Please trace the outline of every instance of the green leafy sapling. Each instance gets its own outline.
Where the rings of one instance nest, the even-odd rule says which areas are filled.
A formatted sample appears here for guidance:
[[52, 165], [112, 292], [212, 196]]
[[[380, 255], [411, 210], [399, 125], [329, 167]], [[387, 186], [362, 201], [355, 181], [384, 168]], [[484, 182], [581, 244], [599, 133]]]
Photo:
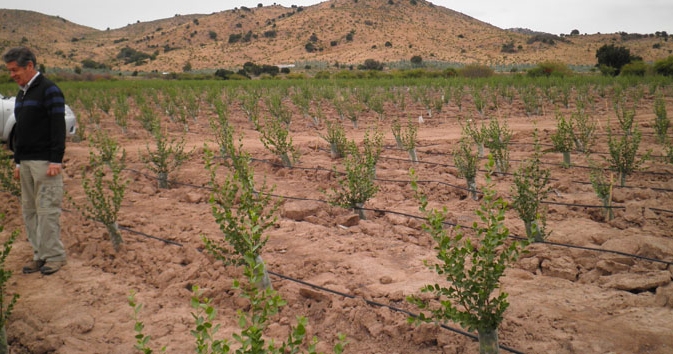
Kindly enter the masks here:
[[500, 174], [504, 174], [508, 172], [510, 166], [509, 159], [509, 143], [512, 137], [512, 132], [508, 127], [506, 121], [500, 122], [497, 118], [492, 118], [488, 126], [483, 130], [484, 140], [484, 145], [488, 148], [490, 153], [494, 159], [497, 173]]
[[140, 153], [141, 160], [146, 166], [151, 171], [157, 175], [158, 187], [164, 189], [169, 188], [169, 182], [168, 178], [169, 174], [173, 173], [188, 159], [189, 154], [184, 151], [185, 143], [184, 136], [179, 139], [175, 138], [168, 138], [163, 130], [158, 126], [153, 131], [153, 135], [155, 143], [155, 149], [150, 149], [149, 144], [146, 147], [146, 153]]
[[561, 114], [557, 112], [556, 120], [557, 118], [557, 129], [551, 136], [554, 150], [563, 154], [563, 167], [566, 168], [570, 167], [571, 163], [571, 156], [570, 154], [573, 149], [573, 135], [571, 123]]
[[[136, 293], [134, 290], [131, 290], [129, 295], [127, 298], [128, 305], [133, 309], [132, 319], [134, 320], [134, 327], [136, 343], [134, 346], [134, 348], [140, 351], [144, 354], [150, 354], [154, 353], [153, 349], [151, 348], [150, 343], [151, 337], [143, 332], [145, 328], [144, 322], [140, 321], [139, 315], [142, 309], [143, 309], [143, 305], [137, 302], [135, 297]], [[165, 346], [160, 349], [160, 352], [164, 352], [167, 350]]]
[[292, 167], [299, 157], [299, 153], [294, 146], [289, 131], [288, 125], [284, 124], [281, 120], [267, 117], [264, 125], [257, 124], [256, 128], [261, 134], [260, 140], [266, 148], [280, 159], [284, 167]]
[[630, 128], [629, 132], [623, 131], [621, 135], [617, 136], [613, 133], [611, 128], [608, 125], [608, 142], [609, 154], [605, 159], [608, 163], [611, 169], [619, 174], [620, 186], [625, 186], [627, 176], [636, 171], [640, 170], [643, 164], [650, 159], [651, 151], [649, 150], [643, 155], [638, 158], [637, 153], [641, 141], [642, 135], [637, 125], [635, 125]]
[[476, 185], [477, 167], [479, 160], [478, 154], [473, 152], [471, 148], [471, 144], [469, 144], [466, 137], [463, 137], [460, 141], [459, 148], [453, 152], [454, 162], [458, 171], [458, 177], [466, 178], [465, 179], [467, 183], [467, 187], [472, 199], [476, 201], [478, 198]]
[[[366, 150], [362, 153], [352, 141], [349, 145], [349, 154], [342, 160], [345, 171], [338, 180], [339, 188], [333, 188], [331, 193], [328, 194], [328, 199], [331, 204], [345, 208], [349, 208], [358, 212], [360, 219], [365, 220], [366, 216], [363, 207], [366, 201], [372, 198], [378, 191], [378, 187], [375, 183], [375, 177], [373, 172], [375, 168], [376, 159]], [[336, 167], [335, 168], [335, 174], [337, 174]]]
[[542, 167], [541, 159], [541, 151], [538, 139], [537, 127], [534, 132], [534, 153], [532, 158], [525, 160], [516, 171], [513, 178], [512, 208], [517, 212], [524, 223], [527, 237], [537, 242], [542, 242], [546, 237], [546, 208], [542, 203], [547, 196], [551, 189], [549, 185], [551, 174], [551, 170]]
[[500, 279], [509, 264], [517, 260], [527, 241], [509, 241], [509, 231], [504, 222], [507, 203], [496, 195], [491, 178], [494, 167], [494, 159], [490, 156], [487, 166], [486, 185], [482, 188], [484, 195], [479, 208], [476, 212], [480, 220], [471, 226], [475, 236], [471, 238], [458, 226], [448, 231], [444, 224], [447, 217], [447, 208], [429, 210], [427, 196], [418, 190], [418, 185], [412, 170], [412, 185], [417, 199], [421, 204], [420, 209], [428, 219], [423, 228], [435, 239], [438, 263], [426, 264], [438, 274], [444, 276], [447, 282], [443, 284], [438, 283], [424, 286], [420, 291], [434, 294], [439, 301], [435, 302], [413, 295], [406, 298], [409, 302], [417, 306], [423, 311], [416, 317], [408, 319], [412, 323], [429, 322], [442, 323], [453, 321], [470, 331], [477, 330], [479, 338], [480, 353], [499, 353], [499, 348], [497, 330], [509, 305], [507, 292], [500, 291]]
[[[12, 271], [6, 268], [6, 261], [11, 251], [13, 244], [20, 233], [14, 230], [4, 242], [0, 254], [0, 353], [9, 353], [9, 349], [7, 340], [6, 327], [8, 319], [12, 313], [15, 305], [19, 298], [19, 294], [8, 294], [7, 289], [8, 282], [12, 275]], [[0, 235], [2, 235], [4, 228], [4, 223], [5, 215], [0, 213]]]
[[666, 103], [663, 94], [659, 93], [655, 98], [654, 109], [655, 116], [654, 125], [657, 140], [660, 144], [664, 144], [667, 141], [668, 137], [667, 133], [671, 123], [667, 113]]
[[330, 154], [333, 159], [344, 157], [347, 151], [347, 143], [348, 143], [343, 125], [341, 123], [327, 120], [326, 122], [326, 134], [321, 136], [325, 141], [329, 143], [330, 147]]
[[[263, 261], [261, 257], [262, 250], [269, 238], [265, 234], [266, 230], [274, 225], [280, 200], [272, 201], [270, 194], [274, 188], [267, 188], [264, 181], [259, 189], [255, 188], [254, 172], [249, 163], [250, 159], [249, 154], [245, 152], [240, 144], [237, 148], [233, 142], [233, 138], [230, 136], [222, 141], [228, 141], [227, 146], [222, 147], [231, 161], [232, 172], [221, 183], [218, 179], [218, 167], [214, 160], [214, 153], [206, 148], [205, 153], [206, 168], [210, 174], [210, 183], [213, 190], [210, 197], [211, 211], [223, 234], [224, 240], [203, 237], [206, 249], [217, 258], [228, 264], [243, 265], [245, 255], [251, 253], [259, 264], [263, 266]], [[272, 286], [267, 274], [260, 286], [265, 288]], [[231, 134], [231, 130], [223, 130], [223, 134]]]
[[21, 193], [21, 188], [19, 180], [14, 178], [15, 164], [14, 160], [8, 151], [4, 147], [0, 147], [0, 186], [1, 190], [5, 191], [12, 195], [16, 197], [20, 197]]
[[[123, 179], [121, 173], [125, 167], [126, 152], [119, 148], [115, 140], [108, 137], [100, 140], [94, 140], [89, 160], [91, 171], [82, 170], [82, 184], [86, 197], [87, 202], [83, 205], [76, 202], [68, 195], [69, 202], [87, 218], [97, 221], [105, 225], [114, 248], [117, 252], [123, 240], [117, 222], [119, 210], [121, 206], [129, 180]], [[108, 147], [99, 144], [110, 144]], [[112, 150], [110, 146], [115, 146]]]
[[594, 163], [590, 161], [591, 170], [590, 171], [590, 181], [594, 191], [603, 204], [604, 216], [605, 221], [609, 221], [613, 219], [614, 215], [612, 207], [612, 193], [614, 184], [612, 172], [610, 175], [609, 182], [605, 174], [605, 171]]

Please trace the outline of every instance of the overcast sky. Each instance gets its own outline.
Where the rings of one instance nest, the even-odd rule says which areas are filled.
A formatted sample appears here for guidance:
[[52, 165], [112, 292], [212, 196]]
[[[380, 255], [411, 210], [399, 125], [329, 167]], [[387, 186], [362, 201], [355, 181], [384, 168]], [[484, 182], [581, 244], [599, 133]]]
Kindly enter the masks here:
[[[569, 33], [575, 28], [583, 34], [624, 32], [635, 33], [652, 33], [663, 30], [673, 35], [673, 0], [508, 0], [435, 0], [431, 3], [460, 12], [503, 29], [517, 27], [556, 34]], [[244, 6], [252, 8], [258, 4], [271, 5], [275, 3], [288, 7], [292, 5], [307, 6], [321, 2], [317, 0], [291, 0], [287, 1], [239, 0], [235, 1], [225, 0], [97, 0], [26, 0], [22, 1], [8, 0], [0, 0], [0, 8], [30, 10], [49, 15], [56, 15], [75, 23], [103, 30], [108, 28], [116, 29], [139, 21], [143, 22], [172, 17], [176, 14], [208, 14]]]

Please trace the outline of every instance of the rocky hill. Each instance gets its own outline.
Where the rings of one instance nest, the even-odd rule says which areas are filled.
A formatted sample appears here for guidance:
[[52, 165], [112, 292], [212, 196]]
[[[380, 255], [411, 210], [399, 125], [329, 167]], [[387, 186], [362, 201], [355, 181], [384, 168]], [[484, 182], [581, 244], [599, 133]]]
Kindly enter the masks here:
[[[425, 60], [458, 63], [478, 63], [490, 65], [534, 64], [547, 60], [559, 60], [572, 65], [595, 65], [595, 51], [605, 43], [628, 47], [633, 53], [651, 62], [673, 54], [673, 40], [663, 36], [637, 36], [621, 34], [570, 35], [562, 37], [534, 32], [504, 30], [458, 12], [421, 0], [331, 0], [311, 6], [289, 8], [277, 5], [249, 8], [243, 7], [211, 14], [177, 15], [171, 18], [136, 23], [117, 29], [103, 31], [75, 24], [61, 18], [28, 11], [1, 9], [0, 49], [5, 50], [11, 46], [24, 45], [34, 48], [38, 54], [38, 60], [48, 67], [73, 68], [88, 59], [116, 70], [161, 71], [181, 71], [188, 62], [193, 70], [241, 67], [247, 61], [270, 65], [311, 63], [334, 64], [360, 64], [369, 58], [386, 63], [408, 60], [417, 54]], [[139, 58], [128, 55], [129, 51], [140, 54]]]

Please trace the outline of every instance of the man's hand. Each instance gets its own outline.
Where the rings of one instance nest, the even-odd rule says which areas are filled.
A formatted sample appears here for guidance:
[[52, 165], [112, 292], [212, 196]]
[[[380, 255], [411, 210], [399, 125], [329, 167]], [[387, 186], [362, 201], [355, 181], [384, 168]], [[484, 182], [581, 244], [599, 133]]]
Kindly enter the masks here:
[[14, 171], [14, 177], [16, 180], [20, 180], [20, 168], [18, 167], [16, 167]]
[[60, 174], [61, 170], [61, 164], [50, 163], [47, 170], [47, 176], [52, 177], [57, 175]]

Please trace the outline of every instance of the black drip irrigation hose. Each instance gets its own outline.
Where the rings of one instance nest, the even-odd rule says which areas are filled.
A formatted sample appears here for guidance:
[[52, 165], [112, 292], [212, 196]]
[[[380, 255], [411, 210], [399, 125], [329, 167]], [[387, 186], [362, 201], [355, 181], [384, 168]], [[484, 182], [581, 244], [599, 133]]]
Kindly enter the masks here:
[[[667, 172], [645, 171], [634, 171], [634, 173], [654, 175], [657, 176], [673, 176], [673, 174]], [[549, 165], [559, 167], [565, 167], [564, 165], [559, 163], [547, 162], [541, 161], [541, 164], [545, 165]], [[588, 166], [572, 164], [570, 167], [572, 168], [585, 169], [592, 169], [592, 167]], [[422, 161], [418, 161], [426, 164], [432, 164], [450, 167], [454, 167], [456, 166], [445, 164], [441, 164], [432, 162]], [[419, 152], [434, 156], [444, 156], [445, 154], [425, 152], [419, 150]], [[517, 162], [523, 162], [524, 160], [515, 159], [511, 159], [508, 161]], [[602, 153], [596, 152], [592, 154], [603, 155], [608, 155], [608, 153]], [[405, 161], [409, 161], [408, 159], [404, 159], [398, 158], [400, 160]], [[603, 170], [610, 170], [607, 168], [600, 168]]]
[[616, 206], [612, 205], [608, 206], [588, 205], [581, 204], [567, 203], [556, 202], [548, 201], [541, 201], [542, 204], [556, 205], [572, 207], [594, 208], [611, 209], [624, 209], [627, 207], [623, 206]]
[[[660, 192], [673, 192], [673, 189], [660, 188], [654, 187], [625, 186], [620, 186], [618, 185], [614, 188], [635, 189], [649, 189]], [[446, 167], [456, 168], [456, 165], [445, 164], [433, 162], [423, 161], [418, 162], [428, 165], [432, 165]], [[379, 158], [396, 161], [410, 162], [410, 160], [402, 158], [390, 157], [382, 156]], [[571, 180], [571, 183], [584, 184], [591, 184], [590, 182], [578, 181]], [[500, 172], [498, 175], [511, 176], [515, 175], [512, 173], [504, 173]], [[591, 169], [591, 167], [585, 166], [579, 166], [575, 165], [574, 167], [587, 169]], [[654, 175], [658, 174], [662, 174], [667, 176], [671, 174], [653, 172], [649, 173]], [[549, 181], [560, 181], [560, 179], [556, 178], [550, 178]], [[486, 172], [486, 170], [478, 169], [478, 171], [482, 172]], [[648, 173], [645, 171], [640, 171], [640, 173]], [[516, 160], [510, 160], [513, 161], [518, 161]]]
[[[175, 245], [180, 247], [184, 247], [183, 246], [182, 244], [175, 241], [170, 240], [151, 235], [137, 231], [125, 226], [119, 225], [118, 228], [120, 230], [128, 231], [128, 232], [142, 236], [150, 239], [157, 240], [163, 242], [167, 244]], [[85, 218], [88, 220], [101, 224], [103, 224], [102, 222], [89, 218]], [[74, 212], [68, 209], [62, 208], [62, 211], [69, 213], [73, 213]]]
[[[356, 296], [344, 293], [313, 284], [275, 272], [268, 270], [268, 273], [277, 277], [326, 292], [352, 299], [356, 299]], [[173, 245], [180, 247], [185, 247], [182, 243], [153, 236], [142, 232], [136, 231], [128, 227], [119, 225], [119, 229], [122, 230]], [[387, 308], [395, 312], [402, 313], [414, 318], [418, 318], [418, 315], [406, 310], [362, 298], [363, 301], [370, 306], [377, 307]], [[442, 324], [439, 324], [440, 327], [453, 332], [470, 338], [474, 340], [478, 340], [478, 336], [474, 334]], [[517, 354], [524, 354], [524, 353], [506, 346], [500, 345], [501, 349]], [[67, 212], [73, 212], [66, 209], [62, 209]], [[93, 220], [92, 221], [100, 223], [99, 221]]]
[[[671, 265], [673, 264], [672, 262], [650, 258], [633, 254], [610, 250], [565, 244], [546, 241], [536, 242], [540, 243], [563, 247], [583, 249], [601, 253], [608, 253], [617, 254], [633, 258]], [[415, 215], [388, 210], [367, 208], [362, 207], [354, 209], [359, 210], [371, 211], [384, 214], [388, 213], [423, 220], [427, 220], [427, 218]], [[327, 201], [319, 199], [285, 196], [267, 193], [266, 195], [276, 198], [310, 201], [314, 201], [329, 204]], [[605, 208], [620, 209], [626, 207], [620, 206], [612, 206], [608, 207], [591, 205], [572, 204], [568, 204], [552, 202], [544, 202], [542, 203], [590, 208]], [[460, 225], [456, 223], [445, 221], [444, 224], [452, 227], [459, 226], [465, 229], [471, 229], [471, 226], [464, 225]], [[673, 214], [673, 211], [661, 209], [652, 209], [662, 212]], [[152, 236], [151, 237], [166, 243], [171, 243], [171, 241]], [[508, 236], [514, 239], [521, 240], [525, 238], [515, 235]], [[196, 186], [197, 188], [212, 189], [211, 187]], [[156, 177], [149, 176], [142, 174], [149, 178], [156, 179]], [[130, 171], [141, 173], [135, 170], [127, 169]], [[435, 181], [430, 181], [434, 183], [440, 183]], [[137, 233], [144, 236], [143, 233]]]
[[[673, 261], [669, 261], [652, 258], [613, 250], [604, 249], [581, 246], [561, 243], [557, 243], [549, 241], [540, 241], [534, 243], [546, 244], [563, 247], [593, 251], [594, 252], [615, 254], [648, 261], [669, 265], [673, 265]], [[358, 209], [380, 213], [389, 213], [414, 218], [424, 220], [428, 220], [424, 217], [409, 214], [381, 209], [359, 208]], [[443, 224], [449, 226], [455, 227], [458, 226], [464, 229], [472, 229], [472, 227], [467, 225], [462, 225], [455, 223], [444, 221]], [[508, 237], [517, 240], [527, 240], [528, 238], [516, 235], [517, 234], [512, 234]]]
[[117, 227], [121, 230], [123, 230], [148, 238], [156, 240], [163, 242], [167, 244], [175, 245], [181, 247], [184, 245], [178, 242], [153, 236], [142, 232], [136, 231], [128, 227], [119, 225], [121, 226]]
[[[546, 204], [566, 206], [571, 206], [589, 208], [616, 209], [625, 209], [625, 206], [614, 206], [590, 205], [545, 201], [540, 202]], [[447, 183], [442, 181], [428, 180], [419, 180], [418, 183], [435, 183], [468, 192], [472, 192], [468, 188]], [[629, 186], [620, 187], [620, 188], [631, 189], [641, 189], [645, 188], [663, 192], [673, 192], [672, 190], [662, 188]], [[336, 172], [333, 170], [322, 168], [315, 168], [294, 166], [289, 169], [297, 169]], [[410, 183], [410, 180], [395, 180], [376, 178], [376, 181], [395, 183]], [[253, 159], [251, 160], [268, 164], [279, 167], [286, 168], [279, 164], [263, 159]], [[323, 201], [321, 200], [275, 195], [271, 196], [289, 199]], [[424, 162], [427, 164], [431, 164], [449, 167], [454, 167], [456, 166], [430, 162]], [[410, 160], [390, 157], [380, 157], [383, 158], [408, 162]], [[648, 208], [650, 209], [669, 213], [673, 213], [672, 211], [662, 209]], [[571, 181], [572, 183], [583, 184], [590, 184], [589, 182], [577, 181]], [[480, 191], [475, 189], [475, 193], [480, 194], [484, 193]], [[336, 171], [339, 174], [346, 174], [343, 172]], [[145, 174], [146, 177], [154, 178]], [[198, 187], [201, 188], [209, 188], [207, 187]], [[558, 179], [550, 179], [554, 181]]]
[[[268, 273], [277, 277], [304, 285], [321, 291], [330, 293], [352, 299], [357, 299], [356, 296], [337, 291], [313, 284], [297, 279], [274, 272], [268, 270]], [[375, 307], [386, 308], [394, 312], [398, 312], [414, 318], [418, 318], [418, 315], [406, 310], [389, 305], [361, 298], [369, 305]], [[451, 327], [443, 324], [439, 324], [440, 327], [461, 335], [468, 337], [474, 340], [478, 340], [478, 336], [472, 333]], [[517, 354], [522, 354], [524, 353], [517, 350], [503, 345], [499, 345], [500, 348], [509, 352]]]

